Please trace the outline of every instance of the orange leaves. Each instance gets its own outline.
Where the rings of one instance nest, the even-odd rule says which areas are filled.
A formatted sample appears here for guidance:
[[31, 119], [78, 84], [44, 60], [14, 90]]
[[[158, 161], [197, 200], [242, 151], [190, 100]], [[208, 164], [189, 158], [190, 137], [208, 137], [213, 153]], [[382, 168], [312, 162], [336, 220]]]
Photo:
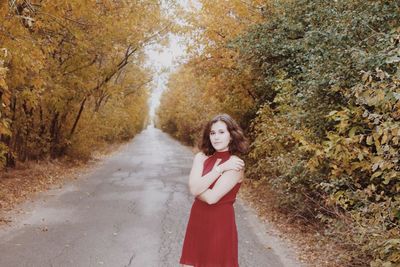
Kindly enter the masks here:
[[205, 0], [200, 1], [201, 7], [201, 11], [192, 14], [198, 18], [192, 22], [197, 27], [201, 27], [203, 30], [203, 38], [211, 40], [216, 43], [224, 43], [241, 33], [251, 25], [261, 21], [262, 17], [261, 14], [256, 7], [259, 3], [256, 1], [248, 1], [247, 3], [244, 1], [229, 1], [219, 0], [217, 1]]
[[[258, 1], [225, 1], [221, 0], [215, 1], [204, 0], [200, 2], [200, 8], [185, 12], [180, 9], [180, 14], [184, 13], [185, 25], [181, 26], [182, 31], [187, 34], [190, 59], [176, 74], [171, 77], [168, 84], [169, 88], [163, 95], [159, 109], [160, 122], [163, 129], [190, 143], [194, 142], [194, 134], [185, 135], [185, 131], [196, 132], [198, 128], [199, 123], [217, 112], [226, 112], [240, 120], [247, 111], [252, 108], [256, 100], [252, 81], [253, 75], [251, 68], [245, 64], [239, 64], [240, 58], [237, 50], [227, 47], [230, 41], [249, 27], [261, 20], [261, 14], [257, 10]], [[198, 114], [202, 114], [201, 118], [194, 119]]]
[[0, 88], [1, 92], [6, 95], [7, 103], [9, 100], [9, 90], [8, 86], [6, 82], [6, 78], [8, 70], [4, 65], [5, 58], [7, 57], [7, 49], [3, 48], [2, 51], [3, 53], [0, 54]]
[[[146, 114], [148, 91], [145, 81], [150, 80], [150, 73], [144, 66], [144, 46], [161, 38], [167, 29], [168, 18], [162, 15], [159, 1], [146, 0], [139, 3], [119, 1], [72, 1], [45, 1], [29, 7], [29, 1], [15, 1], [11, 11], [6, 13], [8, 5], [5, 1], [1, 3], [0, 29], [0, 44], [8, 54], [6, 60], [0, 52], [0, 89], [3, 93], [0, 113], [3, 120], [0, 124], [0, 132], [6, 136], [9, 122], [13, 125], [11, 140], [6, 141], [13, 145], [11, 152], [18, 151], [17, 157], [22, 160], [30, 158], [39, 158], [47, 155], [60, 156], [66, 151], [73, 152], [78, 156], [80, 152], [87, 156], [91, 149], [105, 140], [110, 142], [131, 137], [143, 126]], [[24, 14], [20, 14], [18, 7], [21, 3], [25, 5]], [[72, 131], [81, 136], [71, 140]], [[92, 145], [86, 150], [75, 149], [80, 146], [88, 148], [88, 144]], [[21, 15], [27, 17], [21, 20]], [[90, 137], [91, 130], [94, 134]]]

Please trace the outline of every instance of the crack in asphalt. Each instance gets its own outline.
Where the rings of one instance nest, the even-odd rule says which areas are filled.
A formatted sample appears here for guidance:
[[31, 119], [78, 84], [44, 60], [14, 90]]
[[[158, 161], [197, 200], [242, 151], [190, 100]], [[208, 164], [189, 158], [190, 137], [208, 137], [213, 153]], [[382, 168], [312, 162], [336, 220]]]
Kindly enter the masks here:
[[64, 253], [66, 249], [72, 247], [72, 245], [78, 241], [79, 240], [85, 237], [84, 235], [81, 235], [79, 236], [67, 243], [68, 245], [69, 246], [64, 245], [64, 247], [59, 251], [57, 255], [52, 258], [51, 258], [48, 260], [51, 266], [53, 266], [53, 264], [52, 262], [58, 258]]
[[126, 267], [131, 266], [133, 260], [136, 254], [133, 252], [133, 253], [129, 260], [128, 264], [123, 267]]
[[[166, 211], [161, 221], [162, 229], [161, 243], [158, 252], [160, 256], [161, 260], [161, 263], [167, 263], [168, 261], [167, 257], [171, 252], [171, 242], [169, 233], [171, 232], [167, 227], [168, 223], [168, 219], [170, 215], [170, 210], [171, 212], [170, 205], [171, 201], [172, 201], [175, 190], [176, 184], [174, 184], [173, 189], [169, 194], [165, 204], [166, 206]], [[162, 252], [165, 251], [164, 253]]]
[[[34, 218], [46, 215], [52, 218], [51, 230], [38, 238], [35, 229], [28, 227], [11, 231], [0, 236], [0, 266], [100, 266], [150, 266], [177, 267], [192, 204], [194, 200], [188, 189], [188, 177], [193, 156], [192, 152], [158, 129], [150, 128], [138, 135], [122, 152], [103, 162], [102, 167], [97, 168], [85, 178], [76, 182], [76, 190], [61, 191], [60, 196], [39, 204]], [[265, 230], [253, 222], [261, 223], [256, 216], [251, 220], [247, 213], [255, 215], [254, 211], [244, 209], [245, 205], [240, 204], [235, 212], [239, 231], [239, 260], [242, 267], [254, 266], [275, 267], [303, 266], [299, 264], [286, 265], [281, 262], [290, 254], [280, 253], [275, 244], [278, 239], [274, 239], [269, 235], [259, 235]], [[73, 222], [66, 225], [63, 221], [63, 216]], [[263, 243], [270, 245], [269, 249], [265, 248]], [[24, 246], [14, 246], [18, 243], [24, 244]]]

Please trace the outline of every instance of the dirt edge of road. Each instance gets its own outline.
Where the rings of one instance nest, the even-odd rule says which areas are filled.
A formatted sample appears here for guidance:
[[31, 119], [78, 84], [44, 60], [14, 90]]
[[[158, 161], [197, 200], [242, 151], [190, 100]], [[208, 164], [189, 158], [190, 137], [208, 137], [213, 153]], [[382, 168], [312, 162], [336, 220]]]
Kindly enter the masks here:
[[29, 161], [22, 163], [18, 163], [16, 168], [0, 172], [0, 226], [13, 224], [12, 215], [20, 213], [19, 205], [32, 199], [39, 193], [50, 189], [61, 188], [66, 182], [78, 179], [103, 162], [102, 159], [108, 158], [122, 149], [125, 143], [111, 145], [100, 151], [94, 152], [91, 160], [87, 162], [73, 161], [64, 158], [53, 160], [33, 161]]
[[245, 200], [241, 198], [237, 198], [237, 202], [242, 206], [245, 211], [246, 220], [253, 229], [254, 232], [257, 236], [260, 243], [268, 250], [272, 250], [274, 254], [278, 256], [282, 263], [286, 267], [308, 267], [308, 265], [305, 261], [301, 261], [297, 252], [298, 248], [294, 245], [286, 240], [282, 239], [282, 234], [277, 230], [275, 226], [271, 224], [268, 220], [262, 220], [255, 209]]
[[[282, 241], [284, 251], [281, 253], [285, 253], [285, 246], [293, 253], [297, 255], [297, 259], [307, 266], [330, 267], [344, 267], [342, 262], [339, 261], [340, 255], [344, 255], [347, 253], [337, 246], [328, 238], [321, 233], [322, 230], [315, 229], [312, 225], [305, 225], [297, 223], [295, 218], [289, 214], [283, 214], [280, 210], [276, 209], [276, 202], [273, 192], [268, 190], [268, 188], [255, 186], [253, 181], [249, 179], [245, 179], [244, 183], [239, 192], [238, 196], [241, 200], [252, 208], [261, 222], [265, 225], [265, 230], [269, 236], [278, 236], [278, 241]], [[277, 250], [280, 250], [278, 245]]]

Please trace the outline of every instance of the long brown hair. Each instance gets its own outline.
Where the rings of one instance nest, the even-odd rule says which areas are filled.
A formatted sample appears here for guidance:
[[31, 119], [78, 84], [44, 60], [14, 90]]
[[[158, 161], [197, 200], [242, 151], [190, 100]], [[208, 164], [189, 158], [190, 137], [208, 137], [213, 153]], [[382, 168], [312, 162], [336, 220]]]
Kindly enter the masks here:
[[244, 134], [242, 129], [237, 123], [230, 115], [226, 114], [218, 114], [212, 119], [206, 123], [203, 129], [202, 137], [197, 147], [207, 155], [212, 155], [215, 151], [210, 140], [210, 133], [212, 125], [218, 121], [221, 121], [225, 123], [232, 139], [229, 144], [229, 150], [231, 154], [242, 154], [247, 153], [248, 149], [248, 141]]

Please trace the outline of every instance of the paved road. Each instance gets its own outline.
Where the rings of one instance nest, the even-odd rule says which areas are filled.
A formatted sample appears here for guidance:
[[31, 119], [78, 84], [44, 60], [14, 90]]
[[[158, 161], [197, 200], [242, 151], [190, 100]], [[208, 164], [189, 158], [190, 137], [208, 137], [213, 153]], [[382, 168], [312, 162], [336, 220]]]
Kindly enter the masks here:
[[[16, 217], [12, 226], [4, 226], [0, 228], [0, 266], [84, 266], [118, 266], [159, 267], [178, 266], [184, 236], [191, 206], [194, 199], [188, 192], [187, 182], [193, 156], [190, 150], [159, 130], [150, 126], [137, 136], [118, 153], [107, 159], [92, 171], [75, 181], [69, 183], [60, 188], [50, 190], [37, 196], [33, 202], [28, 202], [20, 207], [27, 213]], [[240, 267], [267, 267], [298, 266], [272, 236], [267, 236], [259, 221], [252, 211], [238, 198], [234, 205], [239, 235]]]

